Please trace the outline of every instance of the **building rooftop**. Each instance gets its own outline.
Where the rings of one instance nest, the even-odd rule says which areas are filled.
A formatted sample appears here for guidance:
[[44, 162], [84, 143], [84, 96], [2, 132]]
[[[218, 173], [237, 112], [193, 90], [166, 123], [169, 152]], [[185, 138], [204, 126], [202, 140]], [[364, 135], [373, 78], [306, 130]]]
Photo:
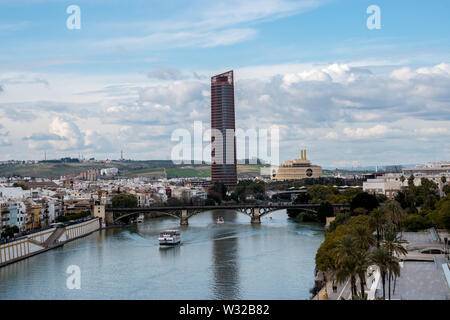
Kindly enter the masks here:
[[[395, 293], [391, 297], [391, 299], [400, 300], [450, 300], [450, 289], [447, 283], [442, 266], [442, 261], [440, 260], [437, 262], [432, 261], [426, 262], [404, 261], [401, 270], [401, 274], [399, 278], [397, 278], [395, 285]], [[377, 296], [381, 296], [382, 292], [381, 281], [380, 284]], [[394, 286], [392, 282], [390, 286]]]
[[430, 233], [428, 232], [402, 232], [402, 239], [407, 241], [410, 244], [429, 244], [434, 243]]

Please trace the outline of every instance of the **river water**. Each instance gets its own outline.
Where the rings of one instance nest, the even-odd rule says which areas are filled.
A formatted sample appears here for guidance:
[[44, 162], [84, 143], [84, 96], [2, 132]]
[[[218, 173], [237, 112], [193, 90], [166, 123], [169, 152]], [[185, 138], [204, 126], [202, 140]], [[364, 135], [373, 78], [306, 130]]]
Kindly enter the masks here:
[[[312, 224], [301, 224], [290, 221], [284, 209], [262, 218], [262, 225], [251, 225], [249, 216], [230, 211], [212, 211], [201, 213], [189, 219], [189, 227], [179, 227], [179, 220], [172, 218], [146, 219], [144, 223], [121, 228], [103, 230], [55, 249], [0, 269], [0, 299], [310, 299], [309, 289], [314, 285], [315, 254], [324, 237], [323, 226]], [[157, 238], [160, 231], [174, 228], [181, 229], [182, 244], [176, 247], [160, 248]], [[70, 265], [80, 266], [80, 289], [68, 289], [66, 283], [71, 274], [65, 273]], [[225, 224], [216, 224], [215, 220], [219, 215], [225, 218]]]

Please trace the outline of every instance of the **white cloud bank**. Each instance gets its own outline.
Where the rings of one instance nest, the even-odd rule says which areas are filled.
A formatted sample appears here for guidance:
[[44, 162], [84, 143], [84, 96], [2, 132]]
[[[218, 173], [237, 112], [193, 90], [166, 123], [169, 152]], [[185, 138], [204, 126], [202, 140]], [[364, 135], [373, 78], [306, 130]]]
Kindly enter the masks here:
[[[297, 65], [289, 71], [277, 72], [277, 68], [255, 67], [252, 74], [249, 67], [235, 70], [236, 116], [238, 128], [267, 128], [274, 124], [280, 126], [281, 142], [281, 161], [296, 156], [301, 147], [308, 147], [310, 158], [323, 165], [357, 162], [361, 164], [411, 162], [450, 158], [450, 64], [446, 63], [416, 68], [400, 67], [380, 73], [357, 62], [348, 64], [336, 63], [325, 65]], [[13, 96], [7, 91], [24, 92], [36, 83], [7, 83], [0, 97], [8, 97], [10, 102], [0, 100], [1, 132], [9, 132], [8, 136], [0, 136], [0, 147], [5, 155], [17, 155], [13, 158], [37, 158], [43, 149], [58, 152], [83, 152], [99, 156], [118, 154], [122, 148], [137, 159], [168, 159], [172, 146], [169, 135], [177, 128], [191, 128], [194, 121], [203, 121], [207, 128], [210, 118], [209, 76], [214, 72], [204, 70], [184, 72], [171, 68], [168, 74], [162, 72], [163, 79], [145, 80], [145, 74], [133, 81], [128, 77], [123, 84], [118, 75], [114, 83], [99, 79], [90, 86], [82, 79], [72, 79], [74, 86], [66, 89], [70, 100], [42, 101], [42, 92], [30, 91], [26, 101], [21, 101], [18, 95]], [[49, 90], [58, 85], [51, 75], [41, 75], [48, 83]], [[19, 129], [25, 118], [28, 122], [26, 129]]]

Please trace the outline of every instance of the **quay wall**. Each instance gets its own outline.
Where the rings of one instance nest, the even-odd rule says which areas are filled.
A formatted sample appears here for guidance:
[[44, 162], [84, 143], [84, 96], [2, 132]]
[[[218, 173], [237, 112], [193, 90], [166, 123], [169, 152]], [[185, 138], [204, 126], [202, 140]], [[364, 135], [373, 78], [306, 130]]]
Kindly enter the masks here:
[[50, 245], [44, 242], [53, 234], [59, 231], [59, 229], [55, 228], [48, 229], [43, 231], [28, 235], [23, 238], [6, 244], [0, 245], [0, 267], [16, 262], [63, 245], [68, 242], [83, 237], [101, 229], [100, 218], [96, 218], [91, 220], [77, 224], [71, 225], [64, 228], [65, 230], [55, 242]]
[[74, 225], [66, 227], [65, 230], [64, 234], [60, 237], [59, 241], [61, 242], [65, 242], [76, 239], [80, 237], [84, 236], [100, 229], [101, 228], [100, 224], [99, 219], [94, 219], [89, 221]]

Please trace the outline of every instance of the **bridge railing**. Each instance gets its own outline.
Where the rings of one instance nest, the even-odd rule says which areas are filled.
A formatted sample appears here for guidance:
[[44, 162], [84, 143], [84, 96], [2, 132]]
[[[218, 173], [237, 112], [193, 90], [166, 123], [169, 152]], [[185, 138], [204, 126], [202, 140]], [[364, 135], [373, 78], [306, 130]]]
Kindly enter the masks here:
[[[193, 209], [208, 210], [221, 209], [256, 208], [268, 208], [266, 207], [285, 209], [290, 208], [294, 209], [309, 208], [315, 208], [320, 207], [320, 204], [316, 203], [297, 204], [284, 202], [282, 203], [269, 202], [264, 204], [244, 204], [210, 205], [205, 205], [201, 206], [197, 205], [166, 206], [156, 206], [142, 207], [126, 208], [108, 207], [104, 209], [107, 211], [119, 211], [123, 212], [136, 211], [160, 211], [173, 210]], [[349, 207], [349, 204], [342, 204], [332, 204], [332, 206], [337, 207]]]

